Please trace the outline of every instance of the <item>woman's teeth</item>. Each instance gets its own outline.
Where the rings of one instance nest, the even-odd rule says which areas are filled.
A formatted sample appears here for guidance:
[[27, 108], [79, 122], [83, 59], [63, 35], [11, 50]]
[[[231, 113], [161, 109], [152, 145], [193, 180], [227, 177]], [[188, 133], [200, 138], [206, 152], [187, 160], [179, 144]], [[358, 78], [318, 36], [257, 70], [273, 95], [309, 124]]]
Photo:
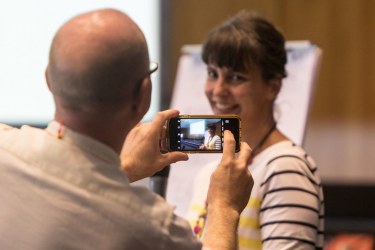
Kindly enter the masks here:
[[219, 109], [223, 110], [227, 110], [232, 108], [236, 105], [231, 104], [217, 103], [216, 102], [216, 107]]

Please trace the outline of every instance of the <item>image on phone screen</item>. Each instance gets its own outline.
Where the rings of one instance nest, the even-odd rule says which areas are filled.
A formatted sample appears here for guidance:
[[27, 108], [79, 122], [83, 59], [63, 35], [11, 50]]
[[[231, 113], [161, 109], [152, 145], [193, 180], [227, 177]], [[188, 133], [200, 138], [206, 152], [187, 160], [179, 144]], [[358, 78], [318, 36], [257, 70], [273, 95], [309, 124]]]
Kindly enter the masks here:
[[190, 116], [186, 118], [182, 117], [170, 119], [168, 126], [169, 148], [170, 151], [180, 151], [200, 153], [207, 153], [222, 152], [223, 148], [223, 136], [224, 130], [229, 130], [233, 133], [236, 140], [236, 151], [239, 151], [240, 131], [240, 121], [238, 117], [220, 117], [216, 116], [208, 117], [196, 116], [198, 117]]

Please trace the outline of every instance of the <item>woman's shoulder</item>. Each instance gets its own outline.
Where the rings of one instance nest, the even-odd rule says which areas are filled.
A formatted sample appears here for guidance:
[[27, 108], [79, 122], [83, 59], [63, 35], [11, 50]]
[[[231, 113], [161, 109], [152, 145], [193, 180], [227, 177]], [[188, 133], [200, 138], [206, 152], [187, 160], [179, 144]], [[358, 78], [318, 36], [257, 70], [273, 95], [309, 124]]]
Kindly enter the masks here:
[[217, 139], [221, 139], [219, 135], [215, 135], [213, 138], [216, 140]]
[[296, 144], [291, 141], [284, 141], [274, 145], [268, 153], [267, 156], [266, 167], [275, 171], [279, 170], [296, 169], [294, 168], [306, 170], [314, 171], [316, 165], [312, 157], [300, 146]]

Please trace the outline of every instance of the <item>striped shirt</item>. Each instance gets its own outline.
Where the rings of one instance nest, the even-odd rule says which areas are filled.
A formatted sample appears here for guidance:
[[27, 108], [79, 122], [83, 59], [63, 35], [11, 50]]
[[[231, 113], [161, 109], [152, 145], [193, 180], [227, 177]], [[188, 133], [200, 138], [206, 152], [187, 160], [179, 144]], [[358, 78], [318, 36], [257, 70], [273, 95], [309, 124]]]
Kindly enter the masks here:
[[[253, 162], [249, 167], [254, 179], [254, 185], [250, 199], [240, 218], [238, 231], [239, 249], [322, 249], [323, 245], [324, 215], [324, 203], [321, 182], [317, 172], [317, 168], [311, 157], [307, 155], [303, 149], [289, 141], [283, 141], [269, 147], [256, 156]], [[194, 192], [188, 215], [188, 219], [192, 226], [196, 225], [197, 218], [204, 207], [210, 176], [220, 161], [215, 161], [204, 167], [195, 179]]]
[[220, 150], [221, 148], [221, 138], [217, 135], [213, 135], [215, 136], [210, 136], [206, 138], [205, 137], [204, 145], [208, 148], [206, 149], [216, 150]]

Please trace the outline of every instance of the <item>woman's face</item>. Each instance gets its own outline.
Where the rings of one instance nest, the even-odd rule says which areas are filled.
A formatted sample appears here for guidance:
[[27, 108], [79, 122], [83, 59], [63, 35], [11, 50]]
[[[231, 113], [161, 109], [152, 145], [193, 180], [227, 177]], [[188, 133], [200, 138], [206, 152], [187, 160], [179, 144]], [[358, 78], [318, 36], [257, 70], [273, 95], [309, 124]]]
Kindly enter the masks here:
[[266, 117], [272, 116], [272, 112], [273, 102], [277, 94], [272, 93], [271, 87], [263, 80], [260, 69], [257, 67], [253, 67], [252, 71], [242, 72], [237, 72], [225, 67], [221, 68], [213, 64], [207, 64], [207, 70], [208, 74], [205, 87], [205, 92], [214, 113], [218, 115], [227, 114], [235, 114], [240, 116], [241, 120], [247, 124], [251, 122], [256, 124], [261, 122]]

